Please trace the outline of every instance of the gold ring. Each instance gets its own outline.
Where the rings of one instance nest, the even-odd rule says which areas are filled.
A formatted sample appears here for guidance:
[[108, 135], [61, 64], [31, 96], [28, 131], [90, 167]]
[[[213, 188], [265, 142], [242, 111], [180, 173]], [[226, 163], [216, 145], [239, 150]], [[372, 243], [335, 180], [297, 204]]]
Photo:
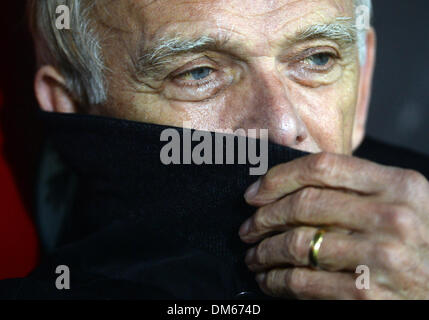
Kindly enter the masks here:
[[318, 257], [321, 245], [323, 241], [323, 237], [326, 231], [322, 229], [318, 229], [310, 244], [309, 257], [310, 266], [316, 269], [319, 269], [319, 264]]

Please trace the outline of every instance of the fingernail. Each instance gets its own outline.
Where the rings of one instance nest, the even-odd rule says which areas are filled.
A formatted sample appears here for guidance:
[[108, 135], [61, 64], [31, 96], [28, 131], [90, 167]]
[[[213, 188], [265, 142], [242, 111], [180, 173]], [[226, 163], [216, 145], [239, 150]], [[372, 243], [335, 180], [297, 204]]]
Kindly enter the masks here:
[[259, 179], [247, 189], [244, 195], [245, 199], [248, 200], [252, 198], [257, 194], [261, 183], [261, 179]]
[[252, 249], [249, 249], [246, 255], [245, 259], [245, 263], [248, 265], [252, 263], [253, 262], [256, 251], [256, 249], [254, 248], [250, 248]]
[[260, 273], [258, 274], [257, 274], [255, 278], [258, 283], [263, 283], [266, 277], [266, 273]]
[[239, 233], [240, 237], [244, 237], [245, 236], [249, 233], [251, 225], [251, 218], [244, 222], [240, 228]]

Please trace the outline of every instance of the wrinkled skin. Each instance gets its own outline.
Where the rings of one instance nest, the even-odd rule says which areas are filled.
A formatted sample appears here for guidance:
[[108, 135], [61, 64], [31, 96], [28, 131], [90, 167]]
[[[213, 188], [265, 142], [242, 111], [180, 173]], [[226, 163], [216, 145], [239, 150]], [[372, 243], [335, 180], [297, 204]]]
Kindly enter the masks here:
[[[375, 37], [372, 29], [367, 35], [368, 52], [366, 62], [360, 66], [356, 46], [344, 46], [330, 39], [320, 38], [285, 45], [285, 39], [292, 39], [298, 30], [312, 24], [333, 23], [338, 17], [354, 17], [352, 0], [204, 0], [156, 0], [115, 0], [96, 9], [100, 32], [108, 35], [103, 42], [103, 52], [109, 71], [108, 76], [109, 98], [107, 103], [89, 108], [90, 113], [166, 125], [183, 126], [185, 120], [191, 128], [211, 130], [261, 128], [268, 129], [271, 141], [314, 154], [274, 168], [246, 193], [246, 200], [258, 210], [240, 229], [241, 240], [255, 245], [247, 254], [246, 261], [263, 291], [272, 296], [311, 299], [339, 298], [354, 299], [399, 299], [429, 298], [429, 185], [427, 180], [416, 172], [383, 166], [352, 157], [352, 152], [363, 139], [374, 61]], [[137, 74], [133, 63], [138, 57], [137, 53], [152, 46], [160, 40], [175, 35], [192, 38], [204, 35], [228, 39], [221, 48], [175, 56], [162, 70], [150, 75]], [[60, 86], [64, 79], [52, 68], [43, 67], [36, 77], [36, 93], [42, 108], [49, 111], [75, 112], [75, 103]], [[320, 271], [309, 268], [308, 254], [310, 243], [320, 225], [327, 230], [319, 254]], [[358, 290], [355, 285], [355, 269], [359, 264], [370, 267], [370, 290]], [[322, 54], [323, 59], [314, 59], [316, 54]]]
[[[342, 155], [319, 153], [274, 168], [254, 186], [250, 187], [246, 195], [247, 202], [259, 208], [254, 216], [241, 226], [240, 235], [245, 242], [258, 244], [247, 252], [246, 262], [251, 270], [257, 273], [257, 280], [262, 290], [270, 295], [296, 297], [306, 299], [429, 299], [429, 221], [428, 217], [429, 199], [429, 184], [423, 176], [414, 171], [382, 166], [364, 160]], [[309, 269], [309, 245], [315, 234], [318, 226], [323, 226], [327, 230], [319, 252], [319, 265], [322, 270]], [[359, 290], [355, 284], [357, 265], [366, 265], [370, 271], [369, 290]]]
[[[340, 48], [339, 44], [331, 40], [317, 39], [291, 46], [284, 46], [285, 39], [293, 37], [297, 31], [309, 25], [335, 22], [336, 17], [353, 17], [353, 7], [350, 1], [244, 1], [240, 0], [208, 1], [164, 1], [157, 1], [123, 1], [115, 1], [112, 9], [106, 12], [100, 9], [100, 18], [106, 25], [120, 30], [105, 44], [107, 57], [112, 74], [110, 78], [110, 101], [105, 106], [94, 108], [93, 112], [145, 122], [182, 126], [184, 121], [190, 122], [190, 128], [214, 130], [218, 129], [259, 128], [269, 129], [271, 140], [277, 143], [312, 152], [328, 151], [339, 153], [351, 153], [357, 103], [364, 104], [365, 97], [359, 103], [359, 77], [360, 69], [356, 48]], [[192, 53], [177, 57], [156, 77], [142, 77], [136, 82], [131, 60], [137, 58], [129, 52], [136, 52], [135, 47], [144, 42], [147, 49], [160, 39], [178, 34], [191, 38], [206, 35], [230, 39], [221, 50]], [[305, 62], [309, 50], [341, 56], [330, 60], [323, 71]], [[208, 83], [193, 80], [185, 72], [201, 67], [208, 67], [214, 70], [206, 79]], [[111, 15], [109, 12], [124, 12], [122, 16]], [[302, 54], [306, 55], [297, 62], [293, 61]], [[129, 17], [124, 24], [124, 16]]]

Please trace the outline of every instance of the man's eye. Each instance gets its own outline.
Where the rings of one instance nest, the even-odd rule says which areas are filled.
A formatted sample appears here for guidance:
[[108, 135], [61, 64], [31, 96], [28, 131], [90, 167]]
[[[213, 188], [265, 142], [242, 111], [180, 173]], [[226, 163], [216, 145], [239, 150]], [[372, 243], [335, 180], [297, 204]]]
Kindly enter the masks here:
[[305, 63], [318, 67], [323, 67], [327, 65], [328, 65], [332, 58], [332, 54], [328, 53], [319, 53], [306, 58], [304, 61]]
[[206, 67], [201, 67], [188, 71], [178, 76], [182, 79], [185, 80], [196, 80], [194, 81], [202, 80], [206, 78], [214, 71], [212, 68]]

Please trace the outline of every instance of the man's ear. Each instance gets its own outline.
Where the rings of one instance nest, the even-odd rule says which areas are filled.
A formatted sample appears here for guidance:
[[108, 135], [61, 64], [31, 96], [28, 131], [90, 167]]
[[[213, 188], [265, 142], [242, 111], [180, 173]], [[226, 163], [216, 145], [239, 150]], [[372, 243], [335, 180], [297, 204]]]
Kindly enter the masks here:
[[376, 53], [376, 35], [375, 30], [372, 28], [368, 31], [366, 41], [367, 51], [365, 63], [361, 66], [360, 73], [360, 78], [358, 95], [352, 140], [352, 147], [354, 151], [362, 142], [364, 138], [369, 106], [370, 103], [373, 74], [375, 65]]
[[49, 112], [75, 113], [77, 109], [75, 102], [66, 88], [65, 81], [59, 72], [53, 67], [48, 65], [40, 68], [36, 74], [34, 86], [37, 100], [42, 110]]

